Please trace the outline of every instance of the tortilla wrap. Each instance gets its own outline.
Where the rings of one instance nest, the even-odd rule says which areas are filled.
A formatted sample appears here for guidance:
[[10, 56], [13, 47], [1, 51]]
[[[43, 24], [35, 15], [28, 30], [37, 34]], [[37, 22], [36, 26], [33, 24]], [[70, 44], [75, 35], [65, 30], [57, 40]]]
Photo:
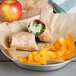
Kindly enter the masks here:
[[15, 46], [16, 48], [16, 49], [29, 51], [33, 51], [37, 50], [36, 45], [35, 38], [34, 34], [26, 32], [19, 32], [21, 33], [17, 33], [11, 34], [13, 35], [9, 37], [10, 46], [12, 47]]
[[[34, 33], [36, 37], [38, 37], [40, 41], [43, 41], [43, 42], [48, 42], [48, 43], [51, 43], [53, 39], [53, 37], [49, 29], [48, 28], [43, 22], [38, 19], [36, 19], [30, 22], [27, 26], [28, 31]], [[31, 27], [32, 24], [32, 25], [37, 27], [40, 26], [41, 23], [43, 26], [42, 27], [44, 26], [45, 28], [44, 28], [44, 31], [42, 31], [43, 28], [41, 28], [41, 31], [39, 32], [34, 33], [34, 30], [38, 30], [35, 28], [34, 27]], [[34, 22], [38, 22], [38, 24], [37, 25], [34, 25]], [[36, 33], [38, 33], [37, 35]], [[32, 28], [32, 29], [29, 29]], [[37, 26], [37, 25], [39, 25]], [[33, 22], [33, 23], [32, 22]], [[38, 28], [39, 29], [39, 28]]]
[[19, 1], [21, 3], [22, 7], [23, 10], [27, 10], [28, 11], [38, 9], [44, 8], [47, 9], [51, 6], [49, 5], [47, 0], [16, 0]]

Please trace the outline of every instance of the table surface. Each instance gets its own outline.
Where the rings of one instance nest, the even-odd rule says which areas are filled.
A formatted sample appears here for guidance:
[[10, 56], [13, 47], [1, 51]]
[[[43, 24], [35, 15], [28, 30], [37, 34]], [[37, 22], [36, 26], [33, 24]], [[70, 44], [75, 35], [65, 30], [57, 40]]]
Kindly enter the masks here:
[[74, 61], [69, 64], [63, 68], [58, 70], [46, 72], [40, 72], [32, 71], [24, 69], [21, 68], [17, 66], [13, 63], [10, 61], [12, 60], [10, 60], [3, 55], [1, 51], [0, 52], [0, 76], [76, 76], [76, 61]]

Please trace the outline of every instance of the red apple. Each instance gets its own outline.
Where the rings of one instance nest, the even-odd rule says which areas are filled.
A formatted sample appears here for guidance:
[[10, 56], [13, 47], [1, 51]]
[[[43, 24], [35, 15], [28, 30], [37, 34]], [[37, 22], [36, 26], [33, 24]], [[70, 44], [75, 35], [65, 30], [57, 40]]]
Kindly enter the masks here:
[[11, 22], [17, 20], [19, 20], [21, 16], [22, 12], [22, 7], [20, 3], [16, 0], [2, 0], [4, 1], [0, 2], [0, 16], [4, 21], [8, 21]]

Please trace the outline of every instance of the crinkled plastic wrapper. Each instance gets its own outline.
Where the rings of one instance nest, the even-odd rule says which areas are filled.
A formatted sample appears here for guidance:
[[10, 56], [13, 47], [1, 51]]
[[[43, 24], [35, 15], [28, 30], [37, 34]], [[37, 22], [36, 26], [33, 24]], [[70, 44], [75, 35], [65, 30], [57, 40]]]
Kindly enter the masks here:
[[[53, 38], [52, 43], [54, 43], [58, 37], [64, 37], [68, 34], [71, 34], [75, 39], [76, 41], [76, 20], [75, 22], [76, 18], [76, 13], [70, 13], [66, 14], [68, 13], [64, 14], [57, 14], [59, 13], [55, 14], [53, 13], [53, 9], [46, 9], [48, 10], [44, 9], [41, 9], [40, 11], [39, 9], [39, 14], [37, 9], [37, 12], [36, 11], [35, 9], [36, 14], [35, 12], [32, 16], [32, 14], [29, 12], [29, 13], [27, 12], [22, 12], [25, 14], [23, 14], [21, 19], [19, 21], [15, 21], [11, 23], [7, 22], [4, 22], [0, 20], [1, 21], [0, 24], [0, 43], [1, 47], [6, 54], [10, 56], [14, 59], [17, 60], [17, 57], [20, 56], [26, 57], [29, 53], [32, 53], [30, 52], [29, 52], [18, 50], [13, 49], [11, 52], [10, 48], [7, 52], [7, 50], [9, 47], [8, 39], [11, 34], [14, 33], [18, 32], [27, 31], [27, 24], [31, 21], [35, 19], [39, 19], [45, 23], [49, 29], [51, 33], [50, 36], [52, 33]], [[48, 43], [38, 43], [39, 48], [38, 49], [38, 50], [47, 44]], [[75, 52], [71, 54], [74, 56], [76, 56], [76, 52]], [[58, 60], [58, 61], [57, 63], [62, 62], [64, 61], [62, 60]], [[31, 17], [29, 14], [27, 17], [25, 13], [31, 14]], [[53, 64], [53, 61], [52, 59], [51, 61], [48, 62], [51, 62], [52, 61]], [[30, 12], [34, 12], [34, 9], [33, 11]], [[57, 60], [54, 61], [56, 63], [56, 62]], [[9, 55], [8, 53], [9, 51]]]

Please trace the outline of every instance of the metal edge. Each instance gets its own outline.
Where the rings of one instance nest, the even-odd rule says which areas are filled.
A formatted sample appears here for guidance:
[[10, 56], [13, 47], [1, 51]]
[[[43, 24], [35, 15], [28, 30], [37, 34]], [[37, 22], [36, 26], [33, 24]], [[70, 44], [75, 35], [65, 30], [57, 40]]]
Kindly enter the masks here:
[[15, 62], [20, 63], [26, 65], [39, 67], [43, 67], [54, 66], [61, 65], [72, 61], [76, 59], [76, 57], [73, 58], [67, 61], [61, 63], [53, 64], [49, 65], [51, 64], [47, 65], [37, 65], [24, 63], [18, 61], [13, 59], [10, 57], [1, 49], [1, 51], [6, 57]]

